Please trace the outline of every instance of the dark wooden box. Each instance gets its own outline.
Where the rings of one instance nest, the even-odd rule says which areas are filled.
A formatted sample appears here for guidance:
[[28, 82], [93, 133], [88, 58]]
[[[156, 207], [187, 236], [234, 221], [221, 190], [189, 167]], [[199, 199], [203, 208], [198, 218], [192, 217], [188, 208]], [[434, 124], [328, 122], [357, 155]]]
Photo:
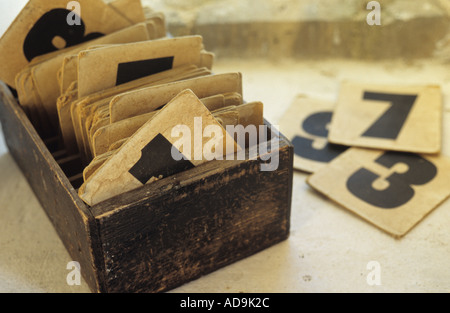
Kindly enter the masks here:
[[286, 239], [289, 235], [293, 170], [293, 147], [285, 137], [272, 130], [272, 142], [278, 142], [279, 150], [271, 153], [279, 153], [279, 169], [272, 172], [260, 172], [261, 159], [241, 161], [213, 161], [199, 167], [162, 180], [91, 207], [87, 206], [78, 196], [77, 192], [80, 182], [81, 164], [76, 156], [66, 156], [64, 150], [58, 150], [58, 138], [42, 139], [6, 85], [0, 82], [0, 116], [6, 142], [12, 155], [23, 172], [72, 258], [81, 264], [81, 273], [93, 292], [162, 292], [167, 291], [260, 251]]

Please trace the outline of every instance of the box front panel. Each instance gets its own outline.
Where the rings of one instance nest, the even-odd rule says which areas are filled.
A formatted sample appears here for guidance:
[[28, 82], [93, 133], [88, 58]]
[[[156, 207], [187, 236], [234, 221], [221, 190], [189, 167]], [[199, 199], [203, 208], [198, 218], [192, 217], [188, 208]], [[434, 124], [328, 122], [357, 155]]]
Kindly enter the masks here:
[[212, 169], [210, 174], [198, 179], [194, 177], [171, 188], [162, 188], [160, 193], [156, 192], [131, 205], [122, 206], [113, 214], [106, 213], [97, 217], [105, 254], [106, 282], [108, 292], [162, 292], [176, 287], [264, 249], [287, 238], [289, 233], [292, 181], [292, 148], [288, 144], [280, 149], [280, 165], [277, 171], [269, 172], [260, 172], [260, 161], [248, 161], [228, 163], [220, 169], [220, 162], [210, 165]]

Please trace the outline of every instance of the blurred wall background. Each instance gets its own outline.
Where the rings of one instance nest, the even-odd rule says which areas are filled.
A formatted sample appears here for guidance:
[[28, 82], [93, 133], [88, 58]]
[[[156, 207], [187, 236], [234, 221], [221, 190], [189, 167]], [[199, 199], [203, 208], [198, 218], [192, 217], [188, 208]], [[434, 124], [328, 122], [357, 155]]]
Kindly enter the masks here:
[[[216, 53], [217, 57], [246, 58], [269, 58], [275, 60], [281, 58], [347, 58], [369, 60], [398, 58], [407, 60], [421, 58], [439, 58], [450, 62], [450, 0], [379, 0], [381, 11], [381, 26], [369, 26], [366, 21], [370, 10], [366, 9], [370, 0], [188, 0], [141, 0], [143, 5], [165, 13], [170, 32], [175, 35], [201, 34], [204, 38], [206, 48]], [[2, 7], [0, 11], [0, 35], [4, 32], [28, 0], [0, 0]]]
[[339, 57], [368, 60], [392, 58], [410, 59], [436, 57], [449, 59], [450, 49], [450, 0], [380, 0], [381, 14], [381, 26], [371, 26], [367, 25], [367, 16], [372, 11], [367, 9], [368, 0], [189, 0], [142, 0], [143, 4], [166, 14], [170, 32], [175, 35], [201, 34], [204, 38], [206, 47], [221, 57], [241, 58], [245, 57], [272, 58], [316, 58]]

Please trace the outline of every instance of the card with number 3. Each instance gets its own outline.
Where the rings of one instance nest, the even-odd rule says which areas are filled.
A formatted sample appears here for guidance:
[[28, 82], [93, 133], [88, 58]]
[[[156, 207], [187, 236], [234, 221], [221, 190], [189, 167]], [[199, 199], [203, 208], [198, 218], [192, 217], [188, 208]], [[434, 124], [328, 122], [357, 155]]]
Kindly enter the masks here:
[[435, 208], [450, 196], [450, 159], [442, 156], [425, 156], [416, 154], [355, 148], [351, 148], [339, 157], [317, 172], [308, 179], [309, 185], [344, 207], [395, 237], [402, 237]]

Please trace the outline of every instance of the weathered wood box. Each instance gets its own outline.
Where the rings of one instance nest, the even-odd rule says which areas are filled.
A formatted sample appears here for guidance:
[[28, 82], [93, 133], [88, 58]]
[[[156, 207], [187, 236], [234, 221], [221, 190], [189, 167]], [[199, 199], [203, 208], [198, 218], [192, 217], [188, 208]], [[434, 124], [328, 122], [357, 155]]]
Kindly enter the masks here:
[[58, 144], [58, 138], [41, 138], [7, 86], [0, 82], [0, 116], [6, 142], [12, 155], [23, 172], [72, 258], [81, 264], [81, 273], [93, 292], [161, 292], [169, 290], [251, 255], [286, 239], [289, 235], [293, 168], [293, 148], [287, 139], [273, 131], [271, 141], [279, 143], [279, 149], [271, 152], [279, 154], [279, 169], [272, 172], [260, 172], [261, 159], [241, 161], [213, 161], [199, 167], [162, 180], [91, 207], [87, 206], [79, 197], [76, 190], [80, 184], [81, 163], [76, 156], [68, 156]]

